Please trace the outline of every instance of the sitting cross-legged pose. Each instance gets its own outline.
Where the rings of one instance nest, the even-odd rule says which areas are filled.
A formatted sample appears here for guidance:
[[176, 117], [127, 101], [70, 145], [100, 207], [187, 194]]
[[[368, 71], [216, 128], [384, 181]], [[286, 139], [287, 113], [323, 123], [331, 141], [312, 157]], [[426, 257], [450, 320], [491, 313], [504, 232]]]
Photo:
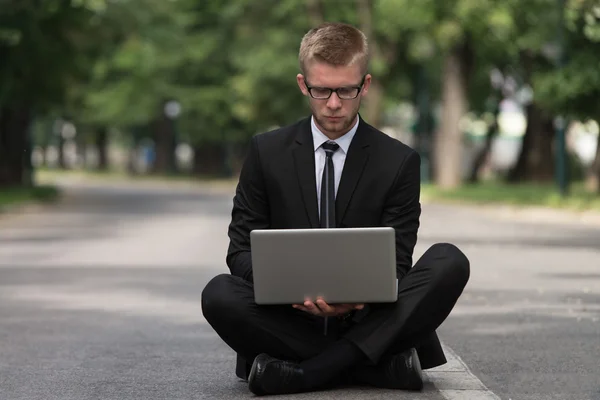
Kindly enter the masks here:
[[[367, 95], [372, 77], [368, 72], [368, 43], [364, 34], [353, 26], [339, 23], [326, 23], [309, 31], [302, 39], [299, 52], [300, 73], [296, 76], [299, 89], [307, 99], [313, 114], [288, 126], [254, 136], [242, 169], [233, 201], [232, 217], [228, 232], [230, 241], [226, 259], [230, 272], [212, 278], [202, 292], [202, 309], [204, 317], [220, 337], [237, 355], [236, 375], [248, 381], [249, 389], [257, 395], [295, 393], [333, 387], [337, 384], [356, 384], [407, 390], [422, 390], [422, 370], [444, 364], [446, 360], [436, 331], [453, 309], [469, 279], [471, 263], [454, 244], [438, 243], [428, 248], [413, 265], [413, 253], [420, 224], [420, 155], [410, 147], [369, 125], [359, 114], [362, 97]], [[311, 299], [302, 304], [286, 305], [257, 305], [254, 300], [250, 231], [257, 229], [325, 228], [392, 227], [395, 232], [396, 267], [398, 282], [398, 299], [392, 303], [348, 304], [327, 304], [325, 299]], [[336, 201], [326, 201], [330, 192]]]

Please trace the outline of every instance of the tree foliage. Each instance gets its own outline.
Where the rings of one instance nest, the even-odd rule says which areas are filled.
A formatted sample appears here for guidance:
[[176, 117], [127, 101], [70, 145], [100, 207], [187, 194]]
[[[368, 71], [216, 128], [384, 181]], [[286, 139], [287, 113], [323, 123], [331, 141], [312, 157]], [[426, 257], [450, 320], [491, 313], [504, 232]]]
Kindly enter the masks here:
[[[535, 0], [450, 0], [446, 1], [372, 0], [329, 1], [325, 0], [83, 0], [0, 0], [0, 126], [17, 126], [16, 120], [37, 121], [62, 117], [73, 121], [83, 130], [103, 132], [113, 127], [127, 135], [133, 132], [152, 137], [166, 130], [164, 104], [174, 99], [182, 106], [177, 121], [178, 138], [196, 146], [242, 142], [257, 132], [294, 121], [308, 112], [307, 102], [297, 89], [298, 50], [301, 37], [311, 27], [326, 20], [352, 23], [367, 32], [371, 46], [373, 85], [362, 112], [369, 122], [382, 126], [387, 110], [396, 108], [399, 102], [428, 98], [430, 106], [441, 103], [444, 118], [438, 121], [436, 139], [444, 150], [437, 155], [442, 171], [450, 171], [452, 184], [459, 183], [462, 134], [461, 119], [468, 110], [480, 114], [490, 110], [490, 70], [499, 70], [519, 87], [528, 86], [533, 89], [532, 103], [538, 115], [546, 119], [558, 114], [578, 118], [598, 118], [600, 46], [599, 5], [593, 0]], [[18, 135], [4, 127], [3, 137]], [[13, 139], [13, 146], [26, 145]], [[6, 144], [0, 155], [9, 152]]]

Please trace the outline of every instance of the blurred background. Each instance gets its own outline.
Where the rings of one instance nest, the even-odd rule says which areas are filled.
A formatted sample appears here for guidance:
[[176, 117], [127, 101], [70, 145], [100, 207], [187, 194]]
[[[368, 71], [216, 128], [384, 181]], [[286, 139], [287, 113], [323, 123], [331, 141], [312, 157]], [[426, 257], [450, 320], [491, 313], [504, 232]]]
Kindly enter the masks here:
[[251, 135], [291, 123], [309, 113], [307, 102], [296, 87], [297, 55], [301, 38], [308, 29], [326, 20], [353, 23], [368, 35], [373, 55], [371, 69], [375, 81], [360, 112], [366, 121], [417, 149], [423, 157], [422, 176], [425, 193], [488, 200], [499, 200], [584, 206], [598, 203], [600, 168], [599, 126], [600, 114], [600, 2], [581, 0], [226, 0], [0, 0], [0, 188], [35, 187], [39, 172], [86, 171], [127, 174], [131, 176], [182, 176], [195, 179], [236, 178]]

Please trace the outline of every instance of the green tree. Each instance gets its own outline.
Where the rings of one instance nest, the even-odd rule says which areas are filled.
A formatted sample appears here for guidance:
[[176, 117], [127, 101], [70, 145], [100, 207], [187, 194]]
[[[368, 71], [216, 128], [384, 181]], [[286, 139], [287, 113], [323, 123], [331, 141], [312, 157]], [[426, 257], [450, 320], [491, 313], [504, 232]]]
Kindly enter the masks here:
[[[475, 99], [476, 108], [481, 108], [478, 101], [481, 97], [480, 75], [488, 76], [491, 65], [499, 57], [490, 50], [504, 43], [512, 28], [509, 12], [505, 4], [494, 0], [454, 0], [445, 2], [430, 1], [406, 4], [401, 10], [411, 10], [414, 16], [421, 15], [404, 24], [410, 28], [408, 34], [410, 38], [409, 49], [413, 60], [426, 65], [425, 70], [429, 76], [433, 76], [431, 95], [440, 99], [441, 113], [438, 126], [434, 133], [433, 144], [433, 173], [436, 183], [443, 188], [452, 188], [461, 184], [463, 179], [463, 137], [462, 120], [472, 107]], [[488, 93], [490, 88], [486, 87], [484, 91]]]
[[[566, 4], [564, 21], [566, 30], [564, 44], [565, 55], [559, 68], [538, 74], [535, 80], [536, 95], [543, 106], [549, 110], [568, 119], [576, 119], [585, 121], [590, 119], [600, 121], [600, 77], [598, 73], [598, 66], [600, 62], [600, 5], [596, 2], [583, 0], [569, 0]], [[590, 190], [598, 192], [600, 188], [600, 141], [599, 139], [595, 159], [587, 172], [587, 185]]]
[[46, 114], [64, 103], [69, 84], [85, 74], [89, 64], [89, 51], [87, 37], [98, 32], [92, 21], [101, 9], [101, 2], [47, 0], [41, 3], [29, 0], [13, 1], [5, 1], [0, 9], [0, 92], [0, 187], [28, 184], [31, 170], [30, 162], [31, 136], [29, 132], [32, 121], [36, 116]]
[[[81, 83], [74, 107], [74, 112], [82, 125], [91, 127], [95, 131], [97, 143], [105, 147], [107, 127], [113, 128], [130, 135], [136, 129], [142, 128], [147, 136], [154, 140], [156, 148], [156, 169], [164, 173], [173, 165], [174, 143], [174, 129], [164, 110], [166, 103], [171, 100], [186, 103], [185, 96], [189, 88], [179, 84], [177, 75], [178, 67], [191, 56], [194, 38], [186, 35], [193, 21], [186, 13], [186, 2], [168, 2], [153, 0], [139, 0], [134, 2], [109, 2], [103, 19], [109, 36], [91, 69], [92, 73], [90, 79]], [[134, 142], [139, 136], [133, 136]]]
[[542, 104], [542, 97], [538, 94], [537, 77], [555, 69], [558, 61], [556, 52], [558, 36], [562, 27], [560, 3], [555, 0], [536, 0], [530, 3], [528, 7], [524, 9], [521, 2], [517, 0], [510, 3], [511, 13], [515, 28], [508, 44], [519, 82], [532, 88], [533, 92], [533, 99], [524, 106], [527, 120], [527, 126], [522, 142], [521, 150], [516, 163], [507, 176], [509, 182], [534, 181], [550, 181], [554, 179], [555, 162], [553, 141], [555, 136], [554, 122], [555, 114]]

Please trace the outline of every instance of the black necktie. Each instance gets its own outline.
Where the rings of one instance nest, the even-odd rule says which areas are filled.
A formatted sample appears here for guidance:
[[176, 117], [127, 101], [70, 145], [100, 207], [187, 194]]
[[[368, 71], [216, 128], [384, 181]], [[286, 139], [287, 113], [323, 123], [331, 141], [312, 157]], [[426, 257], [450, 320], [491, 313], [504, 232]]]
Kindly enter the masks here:
[[326, 156], [323, 172], [321, 186], [320, 222], [322, 228], [335, 228], [335, 192], [334, 167], [332, 158], [334, 153], [338, 150], [339, 145], [333, 142], [327, 142], [322, 145], [325, 152]]

